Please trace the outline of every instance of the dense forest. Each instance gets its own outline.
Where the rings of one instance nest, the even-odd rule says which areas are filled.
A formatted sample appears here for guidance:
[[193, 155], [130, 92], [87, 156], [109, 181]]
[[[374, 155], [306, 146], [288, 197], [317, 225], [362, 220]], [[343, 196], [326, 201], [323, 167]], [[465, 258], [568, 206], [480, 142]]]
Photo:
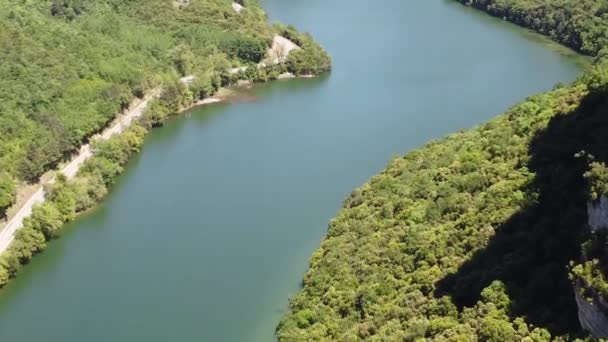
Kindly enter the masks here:
[[[273, 26], [268, 24], [266, 15], [255, 0], [240, 1], [246, 7], [239, 13], [234, 11], [229, 0], [199, 0], [185, 1], [159, 0], [74, 0], [16, 1], [0, 0], [0, 43], [4, 48], [0, 50], [0, 187], [0, 219], [15, 200], [16, 186], [23, 182], [36, 182], [40, 176], [70, 156], [79, 146], [101, 130], [136, 97], [143, 97], [153, 89], [174, 86], [178, 77], [193, 74], [197, 76], [191, 90], [192, 97], [210, 96], [218, 87], [228, 85], [238, 77], [263, 81], [274, 78], [283, 70], [298, 74], [323, 72], [330, 68], [329, 56], [309, 35], [297, 32], [293, 27]], [[302, 44], [303, 49], [288, 58], [284, 66], [234, 75], [227, 74], [228, 67], [254, 65], [262, 60], [276, 33], [288, 34]], [[170, 90], [165, 96], [172, 97]]]
[[574, 291], [579, 291], [587, 299], [596, 294], [608, 299], [608, 254], [606, 233], [590, 233], [587, 224], [587, 203], [608, 192], [608, 63], [602, 58], [608, 32], [607, 2], [603, 0], [570, 1], [516, 0], [474, 0], [462, 1], [546, 34], [563, 43], [597, 57], [595, 65], [570, 86], [558, 86], [552, 92], [532, 96], [492, 121], [467, 131], [457, 133], [392, 160], [383, 172], [355, 191], [345, 200], [344, 207], [330, 223], [327, 236], [312, 257], [300, 292], [290, 300], [289, 310], [277, 328], [279, 341], [424, 341], [535, 341], [591, 339], [579, 324]]
[[[200, 70], [195, 80], [189, 86], [180, 81], [176, 75], [169, 75], [161, 82], [162, 90], [158, 99], [154, 99], [144, 112], [143, 116], [126, 131], [107, 140], [93, 140], [93, 156], [85, 162], [74, 179], [68, 180], [59, 172], [55, 183], [45, 185], [45, 203], [35, 206], [31, 216], [25, 219], [23, 228], [16, 232], [15, 239], [6, 252], [0, 256], [0, 287], [4, 286], [11, 278], [15, 277], [20, 269], [29, 262], [34, 255], [44, 250], [48, 241], [58, 236], [60, 230], [64, 224], [73, 220], [80, 214], [93, 207], [103, 199], [130, 158], [140, 150], [147, 132], [154, 127], [162, 125], [165, 120], [180, 113], [180, 111], [192, 105], [199, 99], [213, 95], [221, 86], [228, 85], [240, 79], [264, 81], [274, 78], [284, 71], [288, 71], [298, 75], [324, 72], [331, 67], [329, 56], [319, 45], [315, 43], [310, 35], [297, 32], [293, 27], [276, 24], [271, 31], [287, 36], [302, 47], [294, 59], [289, 55], [284, 64], [262, 69], [254, 67], [240, 73], [230, 74], [222, 67], [232, 63], [246, 63], [244, 59], [230, 62], [230, 56], [218, 51], [209, 58], [218, 58], [222, 63], [216, 68]], [[14, 193], [14, 183], [10, 177], [0, 178], [0, 206], [4, 203], [8, 204]], [[187, 70], [179, 74], [179, 67], [169, 71], [181, 76], [196, 70], [195, 62]], [[248, 62], [260, 61], [266, 52], [267, 46], [263, 44], [265, 53]], [[219, 44], [227, 44], [224, 40]], [[208, 68], [214, 64], [207, 64]]]
[[[45, 172], [70, 156], [78, 146], [99, 132], [137, 97], [142, 98], [154, 89], [161, 89], [160, 96], [149, 105], [141, 119], [125, 132], [106, 141], [93, 141], [94, 156], [85, 163], [74, 179], [69, 181], [59, 173], [55, 183], [45, 186], [46, 202], [34, 208], [8, 249], [0, 258], [0, 288], [4, 285], [57, 235], [61, 227], [98, 203], [104, 196], [131, 156], [139, 151], [147, 131], [201, 99], [211, 96], [220, 88], [244, 79], [261, 82], [276, 79], [280, 73], [290, 72], [296, 75], [323, 73], [331, 68], [330, 56], [307, 34], [298, 32], [294, 27], [279, 24], [269, 25], [265, 14], [254, 0], [240, 1], [244, 8], [238, 14], [227, 0], [206, 0], [179, 2], [163, 0], [43, 1], [24, 1], [17, 4], [4, 0], [0, 0], [0, 43], [10, 48], [1, 50], [3, 62], [0, 66], [0, 219], [14, 202], [19, 182], [34, 182]], [[282, 35], [302, 47], [288, 56], [282, 64], [258, 68], [257, 64], [264, 60], [275, 34]], [[195, 75], [194, 81], [186, 85], [178, 79], [187, 75]], [[237, 73], [229, 73], [228, 68], [237, 66], [251, 66]]]

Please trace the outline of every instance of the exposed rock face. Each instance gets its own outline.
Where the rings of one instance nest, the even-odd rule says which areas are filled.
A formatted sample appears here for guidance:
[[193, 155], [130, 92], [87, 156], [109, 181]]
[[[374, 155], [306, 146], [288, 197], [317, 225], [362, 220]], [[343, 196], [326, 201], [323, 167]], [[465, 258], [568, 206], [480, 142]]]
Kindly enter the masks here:
[[[608, 338], [608, 304], [591, 288], [583, 287], [577, 283], [574, 288], [576, 301], [578, 308], [578, 313], [579, 321], [583, 329], [589, 332], [596, 338]], [[581, 289], [590, 296], [590, 300], [586, 299], [581, 293]]]
[[190, 0], [174, 0], [173, 3], [173, 5], [177, 8], [183, 8], [187, 7], [190, 3]]
[[273, 45], [267, 53], [270, 65], [274, 65], [286, 62], [288, 56], [292, 51], [301, 49], [298, 45], [286, 38], [278, 35], [275, 35], [273, 39]]
[[232, 8], [238, 13], [240, 13], [243, 9], [244, 8], [241, 4], [234, 2], [232, 4]]
[[[578, 317], [582, 328], [587, 331], [596, 338], [608, 338], [608, 304], [594, 288], [587, 286], [585, 282], [579, 279], [574, 285], [575, 298], [578, 308]], [[588, 223], [589, 227], [593, 233], [600, 231], [608, 230], [608, 197], [602, 195], [598, 201], [591, 201], [587, 203]]]
[[602, 230], [608, 230], [608, 198], [603, 194], [598, 201], [588, 202], [587, 206], [588, 218], [588, 223], [593, 233]]

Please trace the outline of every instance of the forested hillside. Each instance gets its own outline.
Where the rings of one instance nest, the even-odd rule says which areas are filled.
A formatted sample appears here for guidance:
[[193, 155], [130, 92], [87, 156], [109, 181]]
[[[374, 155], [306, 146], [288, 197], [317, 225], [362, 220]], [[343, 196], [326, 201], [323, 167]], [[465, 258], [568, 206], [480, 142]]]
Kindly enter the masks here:
[[599, 114], [590, 118], [578, 113], [579, 103], [589, 94], [585, 85], [578, 85], [532, 97], [495, 120], [469, 131], [452, 135], [392, 161], [385, 171], [351, 194], [345, 203], [345, 207], [330, 224], [327, 237], [313, 257], [304, 281], [304, 288], [290, 303], [290, 312], [279, 325], [278, 334], [283, 341], [353, 340], [402, 341], [422, 337], [439, 340], [471, 341], [476, 340], [514, 341], [530, 336], [534, 341], [547, 340], [550, 331], [556, 335], [577, 332], [576, 307], [566, 265], [578, 258], [585, 217], [585, 201], [583, 176], [585, 164], [573, 156], [584, 145], [585, 129], [608, 124], [608, 117]]
[[[239, 14], [232, 8], [230, 0], [198, 0], [186, 1], [160, 0], [72, 0], [18, 1], [0, 0], [0, 78], [0, 219], [14, 200], [16, 184], [24, 181], [32, 182], [69, 155], [81, 144], [104, 127], [136, 97], [142, 97], [153, 88], [175, 83], [179, 76], [190, 74], [198, 75], [191, 91], [197, 96], [209, 96], [216, 88], [231, 83], [231, 76], [226, 73], [228, 67], [258, 63], [264, 57], [275, 33], [291, 33], [307, 46], [288, 60], [287, 67], [296, 74], [306, 71], [320, 72], [329, 69], [329, 57], [309, 36], [298, 33], [291, 27], [270, 26], [264, 13], [255, 0], [242, 1], [244, 8]], [[268, 78], [255, 73], [237, 76]]]
[[537, 341], [587, 339], [589, 334], [581, 329], [574, 293], [597, 305], [593, 295], [608, 298], [606, 233], [592, 233], [587, 226], [587, 203], [595, 201], [608, 190], [608, 65], [601, 57], [607, 35], [608, 17], [603, 16], [607, 1], [472, 0], [466, 2], [547, 34], [559, 41], [592, 55], [599, 54], [596, 65], [572, 85], [530, 97], [494, 120], [473, 129], [441, 139], [393, 160], [383, 172], [355, 191], [345, 200], [344, 207], [330, 223], [327, 236], [313, 256], [301, 290], [290, 302], [289, 310], [276, 330], [280, 341], [407, 341], [420, 340], [455, 341]]

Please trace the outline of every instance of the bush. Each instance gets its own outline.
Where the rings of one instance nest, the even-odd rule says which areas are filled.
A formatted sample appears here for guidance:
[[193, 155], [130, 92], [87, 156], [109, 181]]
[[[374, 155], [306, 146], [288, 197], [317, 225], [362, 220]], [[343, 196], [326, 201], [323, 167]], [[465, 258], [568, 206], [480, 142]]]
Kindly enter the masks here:
[[330, 70], [331, 68], [331, 59], [326, 51], [321, 46], [316, 43], [310, 35], [306, 34], [299, 34], [297, 41], [302, 49], [299, 50], [291, 51], [286, 60], [286, 66], [288, 71], [296, 75], [317, 75]]
[[62, 214], [56, 206], [56, 204], [50, 201], [47, 201], [37, 207], [32, 212], [31, 217], [25, 219], [24, 224], [24, 229], [27, 228], [37, 231], [43, 234], [47, 240], [55, 237], [57, 232], [64, 222]]
[[260, 39], [247, 37], [236, 37], [222, 41], [220, 49], [231, 57], [238, 58], [244, 62], [259, 63], [265, 55], [268, 46], [265, 41]]

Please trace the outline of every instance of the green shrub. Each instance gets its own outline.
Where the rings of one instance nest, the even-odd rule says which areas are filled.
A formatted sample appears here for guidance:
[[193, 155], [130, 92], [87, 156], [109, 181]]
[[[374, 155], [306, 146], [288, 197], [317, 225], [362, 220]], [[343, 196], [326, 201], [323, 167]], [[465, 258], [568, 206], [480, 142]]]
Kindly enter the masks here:
[[260, 39], [247, 37], [234, 37], [234, 38], [223, 40], [220, 45], [220, 49], [232, 57], [237, 58], [245, 62], [259, 63], [265, 55], [268, 46], [265, 41]]

